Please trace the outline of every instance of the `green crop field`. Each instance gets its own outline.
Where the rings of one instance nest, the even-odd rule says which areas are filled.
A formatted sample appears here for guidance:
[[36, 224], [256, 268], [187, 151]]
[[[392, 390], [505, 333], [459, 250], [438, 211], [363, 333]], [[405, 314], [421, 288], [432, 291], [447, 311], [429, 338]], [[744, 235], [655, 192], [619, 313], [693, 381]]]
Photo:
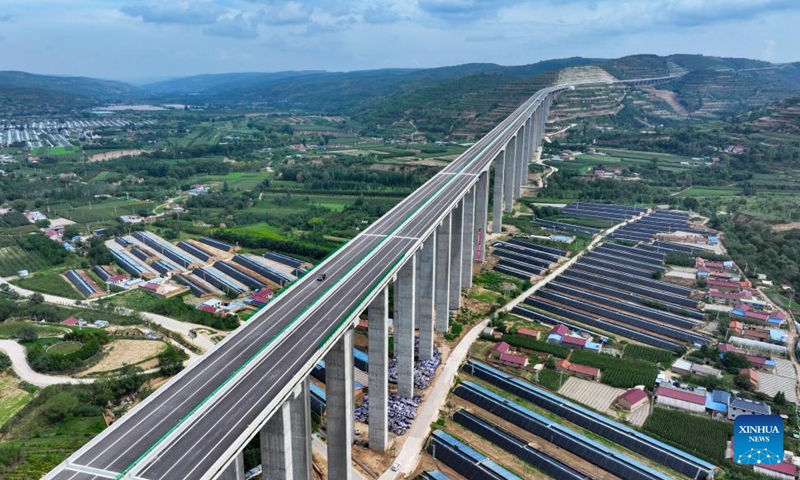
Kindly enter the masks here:
[[225, 181], [231, 189], [248, 190], [252, 189], [264, 180], [272, 177], [272, 174], [268, 172], [233, 172], [226, 175], [208, 175], [195, 177], [191, 183], [210, 184], [221, 184]]
[[631, 360], [642, 360], [654, 363], [660, 363], [664, 366], [671, 365], [676, 358], [674, 354], [667, 350], [635, 344], [627, 344], [624, 349], [624, 358]]
[[568, 359], [574, 363], [595, 367], [602, 371], [601, 382], [618, 388], [630, 388], [639, 385], [644, 385], [649, 388], [654, 384], [658, 370], [655, 365], [647, 362], [627, 360], [603, 354], [598, 354], [581, 350], [574, 350]]
[[268, 238], [278, 240], [286, 240], [287, 238], [282, 234], [278, 228], [263, 222], [256, 224], [236, 227], [231, 229], [230, 230], [238, 234], [242, 234], [262, 238]]
[[11, 276], [16, 275], [19, 270], [27, 269], [30, 272], [35, 272], [49, 266], [43, 258], [25, 251], [19, 247], [14, 246], [0, 248], [0, 276]]
[[70, 155], [80, 153], [81, 149], [78, 147], [72, 146], [74, 147], [48, 147], [34, 148], [31, 150], [31, 154], [36, 156], [41, 155], [53, 155], [51, 156]]
[[36, 274], [13, 281], [14, 284], [22, 288], [53, 295], [74, 299], [83, 299], [83, 295], [79, 292], [66, 280], [57, 273], [53, 272], [46, 272]]
[[132, 214], [137, 214], [141, 209], [150, 212], [157, 205], [154, 203], [149, 203], [136, 200], [114, 199], [109, 199], [94, 204], [90, 204], [73, 207], [66, 204], [50, 205], [50, 216], [60, 216], [69, 219], [78, 223], [90, 223], [104, 221], [112, 221], [121, 215]]
[[643, 427], [645, 431], [670, 443], [685, 451], [699, 456], [720, 465], [724, 460], [724, 454], [728, 438], [733, 432], [733, 424], [729, 422], [713, 420], [670, 409], [655, 408]]
[[725, 196], [734, 196], [741, 195], [742, 191], [740, 188], [732, 187], [691, 187], [688, 189], [683, 191], [676, 196], [681, 197], [692, 197]]

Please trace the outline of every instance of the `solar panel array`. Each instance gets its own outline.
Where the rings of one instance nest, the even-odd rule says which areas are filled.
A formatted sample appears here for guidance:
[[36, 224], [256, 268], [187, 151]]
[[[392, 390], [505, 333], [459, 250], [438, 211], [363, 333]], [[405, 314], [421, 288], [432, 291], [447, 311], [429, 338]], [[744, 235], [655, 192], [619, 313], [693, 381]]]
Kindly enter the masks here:
[[567, 420], [574, 424], [586, 429], [638, 454], [692, 478], [700, 479], [713, 478], [714, 465], [615, 421], [538, 387], [514, 376], [509, 375], [481, 362], [468, 361], [463, 368], [466, 372], [492, 384], [514, 395], [518, 396]]
[[456, 395], [505, 420], [559, 447], [564, 449], [618, 477], [633, 480], [662, 480], [664, 475], [624, 454], [599, 443], [567, 427], [523, 407], [518, 404], [472, 382], [463, 382], [453, 391]]
[[217, 240], [205, 237], [200, 237], [199, 240], [200, 242], [220, 250], [227, 252], [234, 250], [232, 246], [224, 242]]
[[197, 247], [196, 246], [185, 241], [181, 241], [177, 243], [177, 247], [183, 250], [193, 256], [205, 262], [210, 261], [211, 257], [209, 253], [202, 249]]
[[611, 238], [635, 242], [650, 242], [657, 233], [670, 233], [678, 231], [691, 231], [692, 227], [689, 223], [689, 217], [687, 212], [658, 210], [618, 229], [610, 234]]
[[554, 478], [569, 480], [583, 480], [591, 478], [533, 447], [525, 440], [501, 428], [497, 425], [477, 415], [462, 409], [456, 412], [453, 416], [454, 421], [474, 432], [506, 451], [513, 454], [533, 466]]
[[202, 296], [206, 294], [210, 293], [205, 287], [195, 280], [196, 277], [192, 278], [194, 276], [188, 276], [180, 274], [175, 274], [172, 278], [178, 282], [188, 287], [194, 295], [198, 296]]
[[275, 283], [280, 286], [283, 286], [291, 282], [293, 278], [273, 268], [263, 264], [253, 257], [246, 255], [238, 255], [238, 254], [233, 257], [233, 261], [238, 264], [261, 275], [267, 279]]
[[568, 254], [564, 250], [549, 247], [518, 239], [512, 239], [506, 242], [500, 241], [492, 243], [494, 255], [500, 258], [500, 262], [495, 266], [493, 270], [519, 278], [530, 280], [532, 276], [539, 275], [553, 264]]
[[535, 218], [533, 223], [545, 229], [550, 230], [555, 232], [575, 234], [577, 233], [582, 234], [593, 235], [599, 233], [600, 229], [582, 226], [561, 222]]
[[199, 277], [225, 292], [232, 292], [238, 295], [247, 292], [247, 288], [242, 285], [238, 282], [219, 271], [215, 264], [215, 268], [203, 267], [195, 269], [193, 273]]
[[431, 435], [427, 450], [437, 461], [441, 461], [458, 473], [471, 480], [521, 480], [520, 478], [502, 467], [487, 457], [446, 433], [440, 430], [436, 430]]
[[66, 272], [66, 278], [86, 297], [90, 297], [90, 296], [104, 293], [103, 291], [95, 288], [84, 279], [77, 270], [70, 270]]
[[308, 263], [290, 256], [282, 254], [275, 252], [266, 252], [263, 257], [294, 268], [300, 268], [304, 264]]
[[177, 248], [170, 243], [151, 233], [142, 231], [138, 231], [133, 233], [134, 238], [163, 255], [177, 264], [184, 268], [188, 268], [193, 265], [199, 265], [204, 263], [195, 257]]
[[563, 215], [571, 217], [609, 221], [615, 223], [619, 223], [639, 216], [647, 211], [647, 208], [634, 207], [622, 205], [594, 203], [581, 202], [577, 202], [566, 206], [563, 210]]

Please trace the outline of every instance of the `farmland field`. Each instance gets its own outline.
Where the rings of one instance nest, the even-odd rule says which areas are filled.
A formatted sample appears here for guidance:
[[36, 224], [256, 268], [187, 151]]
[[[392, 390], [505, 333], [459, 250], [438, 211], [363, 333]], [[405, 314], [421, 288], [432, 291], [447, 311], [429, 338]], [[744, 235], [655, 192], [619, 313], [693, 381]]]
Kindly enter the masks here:
[[728, 422], [713, 420], [669, 409], [655, 408], [643, 427], [645, 431], [674, 445], [686, 451], [719, 464], [724, 461], [724, 453], [728, 438], [733, 432], [733, 424]]
[[691, 187], [677, 195], [679, 197], [714, 196], [732, 196], [741, 195], [742, 192], [740, 188], [732, 187]]
[[11, 276], [16, 275], [19, 270], [25, 269], [30, 272], [34, 272], [47, 267], [49, 265], [42, 258], [25, 251], [22, 248], [15, 246], [0, 248], [0, 276]]
[[30, 151], [32, 155], [54, 155], [54, 156], [75, 154], [80, 153], [81, 149], [78, 147], [72, 146], [74, 147], [48, 147], [34, 148]]
[[121, 215], [130, 214], [135, 214], [142, 210], [151, 211], [155, 204], [135, 200], [113, 199], [94, 204], [77, 206], [73, 208], [69, 204], [50, 205], [50, 216], [61, 216], [79, 223], [84, 223], [106, 221], [112, 221]]
[[30, 401], [33, 395], [19, 388], [19, 381], [10, 375], [3, 373], [0, 377], [0, 426], [4, 425], [11, 417]]
[[654, 363], [660, 363], [664, 366], [671, 365], [675, 359], [675, 355], [666, 350], [635, 344], [627, 344], [624, 349], [624, 358], [631, 360], [642, 360]]
[[37, 274], [19, 279], [11, 282], [22, 288], [48, 294], [74, 299], [83, 299], [83, 296], [66, 280], [57, 273], [51, 272]]
[[654, 383], [658, 371], [655, 365], [646, 362], [626, 360], [608, 355], [593, 353], [575, 349], [569, 359], [571, 362], [598, 368], [602, 371], [601, 382], [615, 387], [628, 388], [640, 385], [651, 387]]
[[230, 230], [236, 233], [253, 236], [261, 238], [267, 238], [279, 240], [286, 240], [287, 238], [282, 234], [278, 228], [264, 222], [262, 222], [257, 224], [235, 227]]

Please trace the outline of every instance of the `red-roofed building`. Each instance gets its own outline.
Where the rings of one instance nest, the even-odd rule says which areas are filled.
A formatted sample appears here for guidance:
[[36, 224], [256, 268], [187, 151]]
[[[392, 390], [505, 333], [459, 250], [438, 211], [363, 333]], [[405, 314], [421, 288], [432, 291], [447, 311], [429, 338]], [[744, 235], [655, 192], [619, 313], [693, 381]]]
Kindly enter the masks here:
[[729, 324], [729, 329], [736, 333], [736, 335], [742, 335], [744, 330], [744, 327], [742, 322], [735, 321], [731, 321]]
[[139, 286], [139, 288], [152, 292], [157, 293], [158, 291], [158, 285], [154, 283], [148, 282]]
[[744, 286], [739, 282], [732, 281], [728, 280], [708, 278], [707, 283], [708, 287], [713, 287], [721, 291], [733, 292], [737, 292], [741, 290]]
[[784, 480], [793, 480], [797, 478], [798, 467], [791, 463], [783, 461], [782, 463], [773, 465], [768, 464], [754, 465], [754, 472], [763, 475]]
[[585, 347], [587, 341], [586, 338], [566, 335], [562, 339], [561, 344], [570, 347], [581, 347], [581, 348]]
[[115, 275], [110, 277], [106, 280], [106, 284], [107, 283], [115, 285], [119, 285], [125, 283], [129, 280], [129, 276], [124, 274], [118, 274], [120, 275]]
[[563, 336], [567, 334], [569, 330], [566, 326], [562, 324], [558, 324], [551, 329], [550, 334], [555, 334]]
[[495, 358], [499, 358], [503, 354], [508, 353], [511, 347], [508, 343], [502, 341], [497, 343], [493, 346], [491, 350], [492, 354]]
[[528, 366], [529, 360], [527, 356], [511, 354], [512, 353], [501, 353], [499, 357], [499, 361], [504, 365], [523, 368]]
[[647, 404], [648, 395], [642, 389], [634, 388], [627, 391], [618, 397], [616, 401], [617, 405], [626, 410], [632, 411], [643, 405]]
[[734, 346], [730, 344], [723, 343], [719, 343], [718, 345], [718, 349], [722, 352], [736, 352], [736, 350]]
[[572, 363], [565, 359], [557, 361], [555, 365], [556, 370], [566, 372], [574, 375], [580, 377], [592, 380], [598, 380], [601, 375], [601, 371], [596, 368]]
[[656, 403], [660, 405], [696, 413], [705, 413], [706, 395], [689, 391], [663, 387], [659, 387], [656, 391]]
[[217, 315], [216, 314], [218, 313], [218, 309], [210, 305], [204, 304], [203, 304], [198, 307], [198, 310], [208, 313]]
[[765, 342], [769, 341], [770, 335], [767, 330], [755, 329], [749, 328], [751, 329], [744, 329], [741, 335], [745, 338]]
[[80, 321], [78, 318], [74, 317], [70, 317], [59, 323], [65, 325], [72, 326], [76, 326], [78, 325]]
[[521, 328], [517, 330], [517, 334], [520, 335], [527, 337], [537, 339], [537, 340], [540, 338], [541, 332], [540, 332], [536, 330], [525, 328]]
[[775, 370], [776, 366], [775, 362], [767, 358], [759, 356], [753, 355], [745, 354], [745, 356], [752, 366], [761, 370], [771, 372]]
[[757, 389], [759, 385], [759, 378], [757, 370], [747, 368], [749, 369], [740, 369], [740, 375], [745, 377], [753, 388]]
[[727, 292], [723, 292], [713, 288], [708, 291], [709, 301], [717, 304], [734, 305], [743, 299], [748, 298], [752, 298], [752, 292], [745, 290], [731, 293]]

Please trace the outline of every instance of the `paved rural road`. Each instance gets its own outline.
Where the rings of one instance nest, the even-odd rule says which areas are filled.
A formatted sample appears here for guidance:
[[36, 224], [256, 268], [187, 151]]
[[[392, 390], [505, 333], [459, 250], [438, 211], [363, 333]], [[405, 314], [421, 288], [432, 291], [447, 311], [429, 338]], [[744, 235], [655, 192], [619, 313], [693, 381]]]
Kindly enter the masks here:
[[44, 387], [59, 384], [79, 384], [92, 383], [95, 379], [76, 379], [65, 377], [47, 375], [36, 372], [31, 368], [27, 361], [25, 348], [12, 340], [0, 340], [0, 350], [6, 353], [10, 358], [12, 363], [12, 367], [17, 376], [29, 383], [38, 387]]
[[[130, 315], [139, 315], [145, 320], [159, 325], [167, 329], [180, 334], [190, 340], [189, 332], [193, 330], [203, 330], [208, 331], [213, 329], [202, 325], [179, 321], [168, 317], [147, 312], [139, 312], [132, 310], [123, 308], [119, 309], [121, 314]], [[60, 305], [80, 308], [84, 308], [86, 305], [82, 303], [80, 304], [75, 300], [63, 297], [46, 294], [42, 294], [45, 302]], [[192, 342], [206, 352], [215, 346], [209, 337], [199, 332]], [[10, 289], [22, 296], [28, 297], [36, 292], [19, 287], [9, 283], [6, 279], [0, 278], [0, 283], [8, 284]], [[180, 346], [183, 349], [193, 357], [192, 353]]]
[[453, 350], [447, 360], [438, 378], [422, 404], [401, 451], [395, 461], [401, 463], [400, 472], [394, 472], [387, 470], [378, 480], [392, 480], [401, 475], [405, 476], [414, 472], [422, 456], [422, 449], [431, 431], [431, 425], [438, 417], [439, 412], [444, 406], [448, 395], [460, 367], [469, 352], [471, 346], [479, 336], [483, 329], [488, 326], [490, 320], [485, 320], [470, 330]]

